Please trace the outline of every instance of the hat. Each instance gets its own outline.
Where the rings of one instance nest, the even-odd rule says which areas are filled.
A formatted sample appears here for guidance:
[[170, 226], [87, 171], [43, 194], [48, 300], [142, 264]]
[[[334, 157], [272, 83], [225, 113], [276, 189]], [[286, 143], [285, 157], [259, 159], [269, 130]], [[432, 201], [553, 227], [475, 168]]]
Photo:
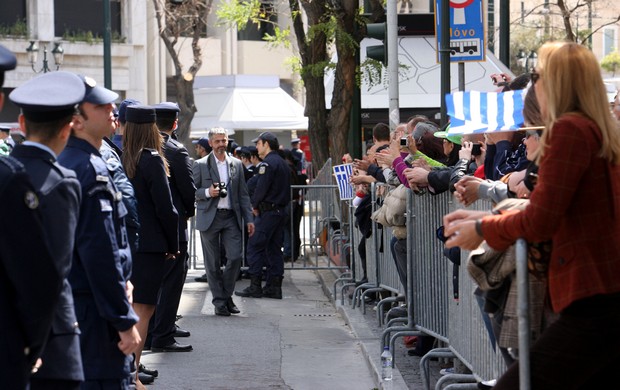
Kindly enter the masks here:
[[0, 126], [0, 131], [8, 133], [10, 133], [11, 128], [7, 126]]
[[178, 104], [173, 102], [162, 102], [153, 106], [156, 112], [157, 118], [165, 119], [163, 118], [172, 119], [176, 119], [180, 110]]
[[3, 72], [9, 70], [15, 69], [17, 61], [16, 60], [16, 56], [9, 50], [5, 46], [0, 45], [0, 72]]
[[439, 138], [446, 139], [451, 142], [456, 144], [461, 145], [461, 140], [462, 136], [460, 135], [449, 135], [447, 131], [438, 131], [434, 133], [434, 136]]
[[96, 105], [107, 104], [114, 102], [119, 96], [118, 94], [104, 87], [98, 86], [95, 80], [89, 76], [79, 75], [86, 87], [86, 93], [84, 97], [83, 102], [91, 103]]
[[300, 138], [295, 138], [291, 139], [291, 144], [298, 143], [300, 142]]
[[127, 107], [131, 105], [140, 105], [141, 103], [142, 102], [132, 99], [126, 99], [121, 102], [119, 107], [118, 110], [118, 118], [119, 122], [124, 124], [126, 122], [125, 115]]
[[418, 123], [417, 123], [412, 133], [412, 136], [414, 140], [418, 140], [418, 141], [427, 133], [434, 133], [438, 131], [438, 127], [434, 124], [430, 122], [420, 122]]
[[149, 123], [154, 123], [156, 119], [156, 113], [154, 108], [150, 106], [140, 105], [131, 105], [126, 108], [125, 117], [126, 121], [128, 122], [140, 124]]
[[64, 71], [53, 72], [45, 73], [30, 80], [16, 88], [10, 93], [9, 98], [12, 102], [21, 108], [24, 115], [28, 120], [35, 122], [47, 122], [56, 120], [71, 115], [75, 112], [75, 106], [84, 100], [86, 88], [82, 80], [76, 74]]
[[256, 138], [252, 140], [253, 143], [257, 143], [260, 139], [261, 140], [265, 142], [274, 142], [278, 143], [277, 137], [272, 133], [270, 132], [263, 132]]
[[210, 148], [210, 145], [207, 137], [203, 137], [195, 141], [194, 139], [192, 142], [193, 144], [197, 144], [201, 146], [206, 149]]

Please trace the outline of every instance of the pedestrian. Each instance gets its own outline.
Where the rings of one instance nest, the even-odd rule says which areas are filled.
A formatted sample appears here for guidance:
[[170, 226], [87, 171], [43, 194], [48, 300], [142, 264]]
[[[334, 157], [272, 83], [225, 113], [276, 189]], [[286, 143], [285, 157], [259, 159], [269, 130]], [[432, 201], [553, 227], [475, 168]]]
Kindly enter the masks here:
[[212, 149], [211, 144], [210, 146], [208, 137], [203, 137], [197, 140], [193, 140], [192, 143], [194, 144], [195, 150], [197, 157], [197, 159], [204, 157], [210, 153], [211, 153]]
[[[552, 239], [551, 254], [547, 271], [550, 300], [554, 311], [559, 314], [558, 320], [545, 329], [529, 352], [532, 389], [595, 389], [608, 387], [608, 373], [612, 372], [620, 356], [620, 340], [617, 330], [620, 325], [620, 244], [617, 239], [620, 232], [620, 186], [620, 134], [617, 123], [611, 116], [598, 62], [590, 49], [573, 42], [549, 42], [540, 47], [536, 69], [530, 74], [546, 127], [542, 131], [537, 159], [539, 167], [536, 190], [531, 193], [529, 205], [523, 210], [506, 212], [496, 215], [466, 210], [459, 210], [444, 216], [446, 246], [473, 250], [484, 240], [495, 250], [504, 251], [519, 237], [533, 243]], [[492, 389], [519, 389], [519, 362], [510, 366]]]
[[[55, 388], [60, 389], [78, 389], [84, 378], [80, 348], [79, 331], [74, 307], [71, 287], [67, 279], [70, 269], [81, 198], [81, 188], [74, 171], [61, 167], [55, 159], [64, 149], [70, 135], [72, 122], [76, 104], [82, 101], [86, 90], [83, 82], [77, 75], [67, 72], [54, 72], [45, 74], [30, 80], [14, 90], [10, 96], [11, 101], [22, 109], [22, 113], [18, 118], [21, 129], [28, 135], [26, 141], [16, 146], [11, 155], [23, 164], [30, 177], [38, 197], [47, 241], [63, 283], [54, 315], [53, 325], [41, 358], [44, 363], [31, 379], [30, 388], [35, 389]], [[60, 87], [65, 92], [61, 95], [55, 94]]]
[[173, 203], [178, 215], [178, 223], [179, 255], [173, 260], [165, 262], [165, 270], [155, 313], [151, 321], [152, 325], [149, 331], [152, 346], [160, 348], [176, 344], [175, 337], [189, 337], [191, 332], [179, 328], [176, 324], [176, 317], [183, 289], [189, 266], [188, 243], [188, 219], [195, 215], [195, 187], [192, 175], [192, 163], [187, 150], [184, 145], [172, 137], [178, 125], [179, 106], [175, 103], [163, 102], [154, 106], [156, 113], [156, 124], [164, 141], [163, 148], [164, 156], [168, 162], [170, 175], [168, 180]]
[[132, 383], [130, 366], [132, 353], [139, 347], [140, 337], [135, 325], [139, 320], [131, 305], [131, 286], [129, 279], [131, 272], [131, 255], [124, 223], [125, 208], [120, 195], [110, 176], [105, 162], [99, 152], [104, 137], [114, 130], [113, 102], [118, 96], [115, 92], [99, 86], [92, 78], [81, 76], [86, 88], [85, 97], [78, 107], [78, 113], [73, 119], [72, 134], [65, 148], [58, 158], [58, 162], [64, 167], [74, 170], [81, 185], [82, 196], [69, 281], [72, 288], [75, 307], [80, 327], [80, 344], [85, 381], [81, 389], [105, 388], [128, 389]]
[[[237, 296], [259, 298], [264, 296], [269, 298], [282, 299], [281, 285], [284, 273], [284, 264], [282, 251], [284, 222], [288, 214], [287, 208], [290, 201], [290, 171], [287, 164], [278, 153], [279, 144], [275, 135], [270, 132], [263, 132], [254, 141], [259, 155], [263, 160], [258, 169], [256, 186], [251, 200], [255, 221], [255, 231], [248, 243], [248, 271], [251, 281], [250, 286], [243, 290], [235, 292]], [[263, 267], [266, 267], [266, 283], [265, 288], [262, 287]]]
[[[193, 167], [193, 177], [197, 188], [196, 195], [197, 212], [196, 217], [196, 229], [200, 231], [202, 245], [208, 282], [216, 315], [227, 316], [240, 313], [232, 298], [235, 285], [241, 266], [243, 249], [242, 240], [242, 230], [246, 224], [250, 238], [254, 233], [254, 226], [250, 202], [241, 161], [227, 154], [228, 137], [226, 129], [216, 127], [209, 130], [209, 143], [213, 149], [210, 154], [194, 162]], [[222, 265], [220, 245], [225, 247], [226, 263], [222, 271]]]
[[[23, 165], [13, 157], [0, 155], [0, 222], [0, 267], [0, 342], [3, 346], [0, 350], [0, 387], [9, 390], [20, 390], [26, 388], [31, 374], [42, 365], [41, 355], [45, 342], [49, 335], [63, 280], [54, 258], [48, 249], [38, 196]], [[0, 44], [0, 89], [3, 85], [5, 72], [16, 68], [16, 56]], [[4, 102], [4, 95], [0, 90], [0, 111]]]
[[[143, 347], [146, 339], [150, 320], [155, 310], [168, 260], [173, 262], [178, 254], [178, 215], [173, 203], [168, 181], [169, 171], [168, 163], [163, 154], [163, 138], [155, 124], [156, 118], [155, 108], [141, 105], [127, 106], [126, 117], [126, 126], [124, 130], [124, 147], [122, 159], [125, 170], [134, 187], [138, 206], [138, 216], [140, 221], [138, 249], [133, 260], [133, 264], [131, 280], [134, 286], [134, 299], [133, 306], [140, 319], [137, 326], [142, 341], [139, 349], [136, 353], [136, 363], [139, 367]], [[192, 347], [188, 345], [181, 345], [173, 341], [170, 345], [151, 346], [152, 352], [183, 351], [191, 351]], [[137, 387], [142, 387], [138, 380]]]

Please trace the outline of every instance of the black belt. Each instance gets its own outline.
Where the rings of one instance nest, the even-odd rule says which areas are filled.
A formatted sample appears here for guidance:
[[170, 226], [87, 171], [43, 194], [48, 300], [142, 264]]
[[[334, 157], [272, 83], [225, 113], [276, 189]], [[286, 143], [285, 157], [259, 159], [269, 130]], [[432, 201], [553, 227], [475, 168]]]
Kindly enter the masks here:
[[224, 208], [219, 208], [218, 207], [217, 212], [225, 213], [232, 212], [232, 209]]

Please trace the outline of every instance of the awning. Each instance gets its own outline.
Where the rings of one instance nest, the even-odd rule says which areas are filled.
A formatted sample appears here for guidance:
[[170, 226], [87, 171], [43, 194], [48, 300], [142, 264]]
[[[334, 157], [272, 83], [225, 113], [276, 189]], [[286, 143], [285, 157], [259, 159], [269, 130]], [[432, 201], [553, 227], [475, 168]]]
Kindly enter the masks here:
[[191, 137], [204, 137], [210, 128], [218, 126], [233, 130], [297, 130], [308, 129], [308, 120], [304, 115], [304, 107], [279, 87], [279, 80], [277, 76], [263, 76], [233, 75], [231, 76], [211, 76], [199, 77], [195, 80], [194, 87], [195, 104], [198, 110], [193, 119], [191, 127]]
[[[434, 36], [399, 36], [398, 41], [398, 57], [400, 66], [399, 73], [399, 107], [404, 108], [440, 108], [440, 65], [436, 59], [436, 41]], [[465, 90], [471, 90], [492, 92], [498, 89], [493, 85], [490, 75], [503, 73], [513, 74], [491, 53], [487, 51], [487, 60], [482, 62], [465, 62]], [[387, 80], [387, 72], [384, 68], [384, 82], [370, 88], [363, 82], [360, 88], [362, 109], [389, 109], [389, 100]], [[459, 86], [458, 67], [457, 63], [451, 63], [451, 92], [457, 91]], [[331, 108], [331, 103], [333, 87], [333, 71], [326, 79], [326, 100], [327, 108]], [[366, 56], [366, 47], [381, 43], [376, 40], [367, 38], [362, 41], [360, 47], [361, 59], [362, 63]]]

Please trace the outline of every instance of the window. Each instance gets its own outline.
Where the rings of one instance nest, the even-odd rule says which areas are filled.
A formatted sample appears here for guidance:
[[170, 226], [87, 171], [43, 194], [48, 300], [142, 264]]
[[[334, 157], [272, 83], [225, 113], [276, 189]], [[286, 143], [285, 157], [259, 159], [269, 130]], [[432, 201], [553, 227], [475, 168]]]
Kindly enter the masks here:
[[26, 0], [14, 0], [10, 1], [0, 1], [0, 35], [6, 35], [20, 36], [22, 35], [27, 36], [27, 25], [26, 20], [27, 16], [26, 9]]
[[266, 16], [263, 18], [267, 21], [257, 23], [248, 22], [245, 29], [238, 31], [238, 40], [257, 41], [262, 41], [266, 34], [275, 35], [275, 25], [277, 22], [277, 14], [274, 5], [271, 3], [261, 3], [261, 13]]
[[[104, 34], [103, 5], [103, 0], [54, 0], [55, 30], [55, 36], [71, 39], [71, 36], [75, 37], [88, 36], [92, 35], [93, 38], [102, 38]], [[112, 37], [121, 37], [121, 7], [120, 0], [110, 0], [111, 22]]]
[[615, 27], [607, 27], [603, 29], [603, 54], [602, 52], [603, 57], [614, 51], [614, 50], [618, 49], [617, 41], [616, 32], [617, 31]]

